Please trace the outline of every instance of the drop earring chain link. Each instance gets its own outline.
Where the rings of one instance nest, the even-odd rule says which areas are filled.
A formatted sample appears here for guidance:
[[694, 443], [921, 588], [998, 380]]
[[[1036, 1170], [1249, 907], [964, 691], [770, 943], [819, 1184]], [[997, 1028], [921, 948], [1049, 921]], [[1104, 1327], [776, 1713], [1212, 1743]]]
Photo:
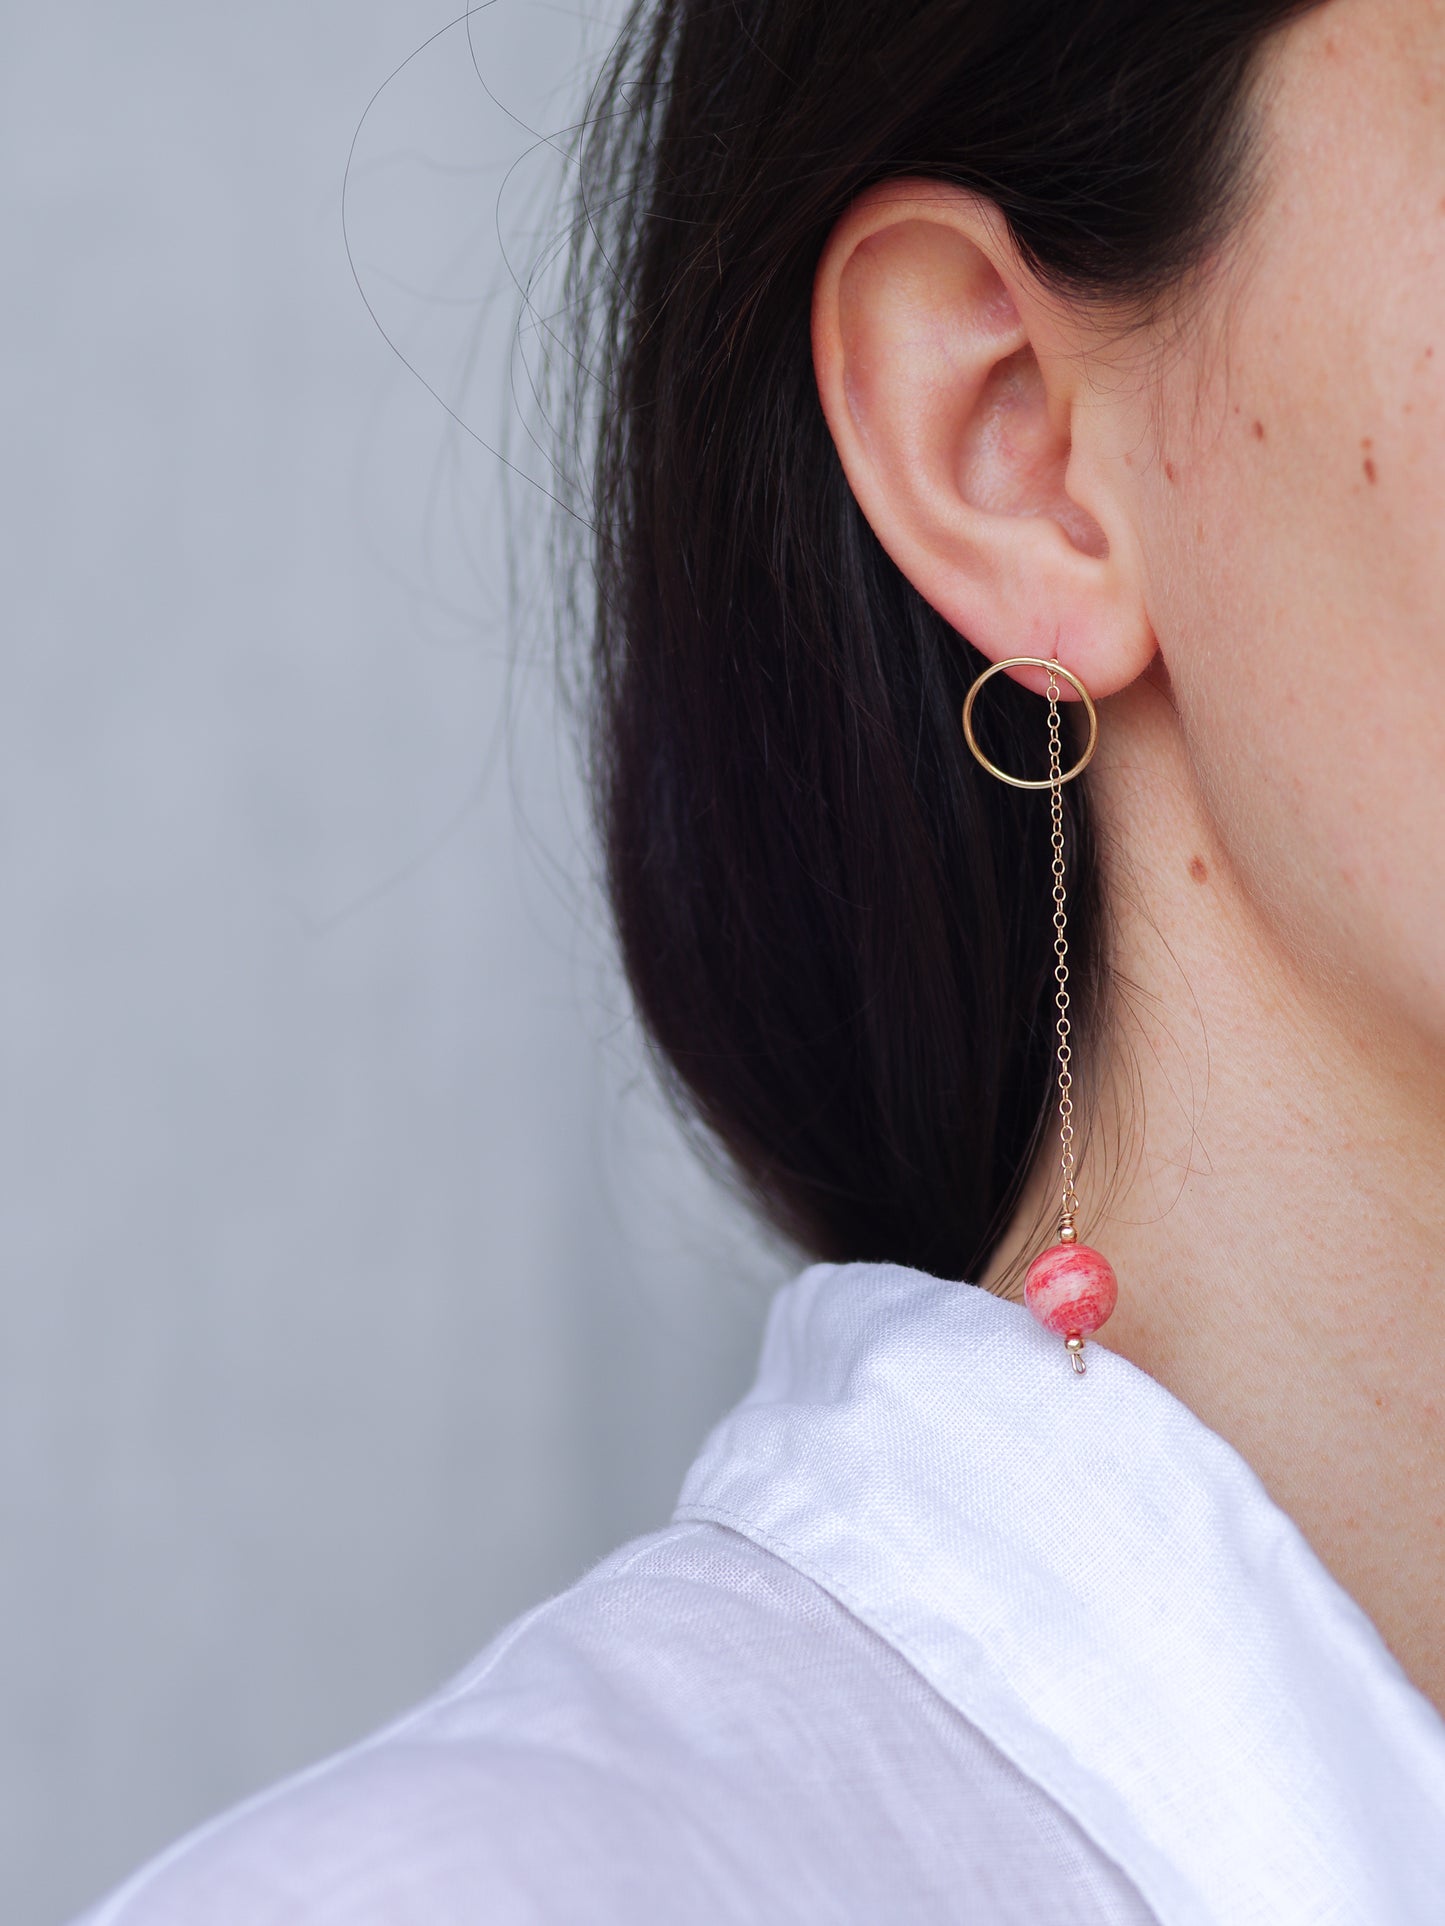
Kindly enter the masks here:
[[1055, 967], [1058, 1104], [1062, 1190], [1061, 1197], [1060, 1242], [1076, 1242], [1075, 1218], [1079, 1205], [1076, 1191], [1072, 1089], [1072, 1063], [1068, 952], [1066, 874], [1062, 792], [1059, 687], [1054, 667], [1050, 668], [1048, 688], [1048, 731]]

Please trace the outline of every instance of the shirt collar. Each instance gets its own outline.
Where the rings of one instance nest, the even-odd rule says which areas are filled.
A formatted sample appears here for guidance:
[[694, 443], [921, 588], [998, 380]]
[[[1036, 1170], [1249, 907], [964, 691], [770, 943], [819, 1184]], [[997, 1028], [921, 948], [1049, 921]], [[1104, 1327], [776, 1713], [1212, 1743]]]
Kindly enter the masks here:
[[889, 1644], [1069, 1813], [1126, 1873], [1165, 1925], [1438, 1920], [1445, 1886], [1445, 1725], [1241, 1457], [1155, 1381], [1115, 1354], [1092, 1346], [1084, 1378], [1021, 1306], [896, 1266], [850, 1265], [809, 1268], [773, 1304], [755, 1387], [713, 1433], [684, 1485], [678, 1517], [718, 1521], [754, 1539], [818, 1582]]

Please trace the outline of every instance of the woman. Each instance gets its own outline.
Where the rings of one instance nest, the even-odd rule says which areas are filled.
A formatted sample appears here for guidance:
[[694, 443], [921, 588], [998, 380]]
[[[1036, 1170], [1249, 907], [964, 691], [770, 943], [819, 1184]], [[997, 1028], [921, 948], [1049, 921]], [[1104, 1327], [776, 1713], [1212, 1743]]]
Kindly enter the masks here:
[[[771, 1216], [816, 1260], [776, 1303], [757, 1383], [693, 1466], [676, 1519], [511, 1628], [439, 1700], [181, 1845], [90, 1916], [98, 1926], [215, 1922], [1181, 1922], [1438, 1920], [1445, 1891], [1445, 1320], [1441, 1320], [1445, 1021], [1445, 642], [1445, 9], [1435, 0], [1327, 0], [1321, 5], [989, 0], [662, 0], [637, 14], [609, 72], [585, 151], [588, 394], [602, 396], [597, 472], [597, 778], [613, 899], [636, 998], [673, 1078]], [[1057, 1240], [1070, 1284], [1051, 1335], [1016, 1300], [1026, 1266]], [[1084, 1304], [1075, 1230], [1118, 1274], [1116, 1310]]]

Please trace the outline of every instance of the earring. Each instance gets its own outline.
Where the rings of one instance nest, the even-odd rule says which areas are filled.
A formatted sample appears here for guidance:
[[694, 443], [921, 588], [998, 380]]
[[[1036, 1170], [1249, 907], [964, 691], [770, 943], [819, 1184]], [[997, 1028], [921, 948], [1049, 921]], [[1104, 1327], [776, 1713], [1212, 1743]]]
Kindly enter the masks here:
[[[1083, 1352], [1086, 1338], [1102, 1326], [1117, 1305], [1117, 1281], [1111, 1265], [1099, 1252], [1079, 1242], [1074, 1220], [1079, 1209], [1075, 1180], [1062, 785], [1082, 773], [1097, 746], [1098, 724], [1095, 706], [1080, 678], [1056, 660], [1019, 656], [992, 663], [971, 684], [962, 711], [964, 736], [973, 755], [993, 776], [1019, 789], [1049, 789], [1051, 813], [1052, 885], [1056, 995], [1056, 1043], [1061, 1176], [1062, 1184], [1058, 1242], [1035, 1257], [1025, 1274], [1024, 1297], [1029, 1311], [1049, 1330], [1063, 1336], [1075, 1372], [1082, 1375], [1086, 1368]], [[1047, 669], [1049, 776], [1030, 781], [1008, 774], [984, 755], [974, 735], [972, 716], [978, 694], [989, 678], [1018, 665]], [[1059, 703], [1060, 675], [1079, 693], [1088, 718], [1088, 741], [1078, 761], [1061, 774]]]

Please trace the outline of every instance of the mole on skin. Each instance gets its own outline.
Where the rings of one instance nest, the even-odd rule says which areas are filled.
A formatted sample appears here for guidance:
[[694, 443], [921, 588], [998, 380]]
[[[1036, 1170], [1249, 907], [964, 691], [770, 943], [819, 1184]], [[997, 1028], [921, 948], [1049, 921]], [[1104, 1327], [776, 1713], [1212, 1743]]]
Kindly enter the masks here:
[[1195, 854], [1190, 859], [1188, 867], [1188, 873], [1195, 882], [1202, 883], [1207, 880], [1208, 872], [1205, 862], [1199, 855]]

